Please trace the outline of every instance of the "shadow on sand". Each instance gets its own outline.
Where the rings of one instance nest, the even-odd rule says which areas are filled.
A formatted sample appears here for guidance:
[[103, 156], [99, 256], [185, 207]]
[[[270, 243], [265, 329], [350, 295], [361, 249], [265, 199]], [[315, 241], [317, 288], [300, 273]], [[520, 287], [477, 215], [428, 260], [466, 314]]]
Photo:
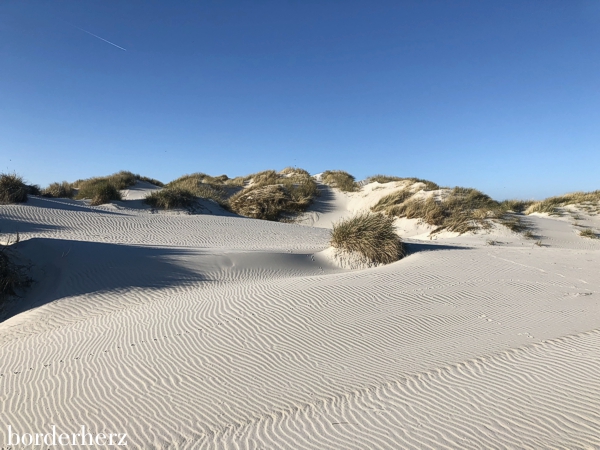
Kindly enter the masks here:
[[22, 258], [31, 262], [32, 266], [31, 276], [35, 282], [22, 296], [11, 303], [0, 320], [4, 320], [19, 313], [62, 298], [87, 294], [106, 292], [121, 293], [125, 294], [133, 288], [150, 289], [161, 289], [195, 285], [206, 280], [194, 262], [199, 254], [185, 249], [161, 248], [41, 238], [33, 238], [18, 244], [15, 249]]

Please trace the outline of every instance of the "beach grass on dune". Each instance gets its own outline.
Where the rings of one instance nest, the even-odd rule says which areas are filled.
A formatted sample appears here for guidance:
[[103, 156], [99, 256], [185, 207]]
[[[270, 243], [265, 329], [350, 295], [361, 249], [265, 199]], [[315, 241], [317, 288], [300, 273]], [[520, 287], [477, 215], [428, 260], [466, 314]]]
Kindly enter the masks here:
[[393, 218], [380, 213], [375, 214], [367, 213], [361, 213], [350, 218], [336, 222], [331, 232], [331, 245], [338, 249], [358, 253], [375, 263], [386, 264], [399, 260], [404, 256], [404, 251], [402, 241], [396, 233], [393, 224]]
[[359, 190], [359, 186], [355, 181], [355, 177], [347, 172], [340, 170], [327, 170], [322, 173], [321, 181], [325, 184], [337, 188], [344, 192], [354, 192]]
[[583, 237], [591, 238], [594, 239], [598, 239], [599, 236], [591, 229], [586, 229], [581, 231], [580, 231], [579, 235]]
[[226, 200], [226, 193], [223, 186], [229, 178], [225, 175], [217, 177], [213, 177], [200, 172], [185, 175], [167, 184], [166, 188], [177, 191], [181, 194], [183, 192], [188, 192], [197, 197], [212, 200], [223, 206]]
[[0, 173], [0, 204], [22, 203], [27, 201], [30, 191], [30, 187], [24, 183], [23, 178], [15, 173]]
[[317, 184], [306, 170], [295, 168], [287, 168], [278, 173], [272, 169], [247, 176], [248, 186], [231, 196], [228, 201], [228, 207], [235, 213], [248, 217], [269, 220], [286, 220], [306, 210], [318, 194]]
[[519, 216], [510, 212], [523, 209], [527, 203], [514, 201], [501, 204], [480, 191], [470, 188], [455, 187], [442, 195], [433, 195], [425, 198], [421, 197], [415, 197], [413, 192], [407, 188], [403, 188], [384, 197], [372, 207], [372, 211], [384, 213], [392, 217], [405, 217], [411, 219], [418, 219], [427, 224], [435, 227], [432, 234], [445, 230], [462, 234], [467, 232], [490, 228], [490, 220], [495, 220], [512, 231], [519, 233], [524, 231], [528, 228]]
[[45, 197], [58, 198], [73, 198], [75, 192], [73, 186], [68, 181], [64, 181], [60, 183], [56, 182], [52, 183], [41, 191], [41, 195]]
[[[15, 257], [9, 241], [8, 245], [0, 245], [0, 301], [9, 296], [15, 295], [18, 288], [22, 288], [28, 286], [32, 281], [28, 274], [28, 267], [17, 263], [14, 261]], [[18, 235], [15, 241], [18, 242]]]
[[576, 192], [559, 196], [550, 197], [541, 201], [533, 202], [525, 211], [526, 214], [536, 213], [534, 212], [542, 213], [557, 214], [557, 208], [569, 205], [598, 205], [600, 202], [600, 190], [589, 192]]
[[150, 193], [144, 200], [144, 202], [154, 208], [166, 209], [185, 208], [192, 206], [196, 201], [196, 196], [191, 191], [181, 188], [167, 188]]

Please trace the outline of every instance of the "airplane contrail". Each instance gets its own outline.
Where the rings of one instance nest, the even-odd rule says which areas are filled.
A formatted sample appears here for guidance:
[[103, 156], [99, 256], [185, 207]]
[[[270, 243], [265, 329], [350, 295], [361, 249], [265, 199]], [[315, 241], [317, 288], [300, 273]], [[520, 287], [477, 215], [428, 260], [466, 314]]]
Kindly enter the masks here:
[[74, 25], [71, 25], [78, 29], [97, 38], [114, 46], [122, 50], [127, 51], [126, 49], [105, 39], [90, 32]]

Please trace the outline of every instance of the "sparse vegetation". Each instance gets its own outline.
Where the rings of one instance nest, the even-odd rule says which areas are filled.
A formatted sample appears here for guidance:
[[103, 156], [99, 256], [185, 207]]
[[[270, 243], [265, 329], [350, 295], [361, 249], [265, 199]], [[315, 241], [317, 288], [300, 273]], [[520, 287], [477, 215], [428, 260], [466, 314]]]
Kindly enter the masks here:
[[381, 174], [376, 174], [378, 175], [374, 175], [367, 178], [367, 182], [370, 183], [377, 182], [382, 184], [397, 181], [403, 181], [404, 179], [399, 177], [383, 175]]
[[598, 239], [598, 235], [591, 229], [586, 229], [581, 231], [580, 231], [579, 235], [583, 237], [591, 238], [594, 239]]
[[27, 201], [30, 190], [30, 187], [24, 183], [23, 178], [14, 173], [11, 174], [3, 173], [0, 176], [0, 204], [22, 203]]
[[186, 208], [192, 206], [196, 200], [196, 196], [188, 190], [180, 188], [166, 188], [161, 190], [150, 193], [144, 200], [147, 204], [154, 208], [168, 209], [181, 208]]
[[501, 208], [506, 211], [511, 211], [517, 213], [522, 213], [535, 202], [529, 201], [518, 200], [512, 199], [514, 200], [505, 200], [500, 203]]
[[122, 197], [118, 189], [109, 181], [101, 179], [86, 182], [79, 187], [77, 198], [82, 199], [91, 199], [91, 205], [97, 206], [113, 201], [122, 200]]
[[272, 170], [260, 172], [246, 177], [250, 182], [249, 186], [233, 195], [228, 202], [229, 208], [238, 214], [253, 218], [271, 220], [283, 220], [306, 210], [318, 193], [317, 185], [314, 180], [306, 170], [294, 168], [292, 172], [285, 169], [286, 173], [278, 173]]
[[58, 183], [59, 182], [52, 183], [41, 191], [41, 195], [45, 197], [60, 198], [73, 198], [74, 194], [74, 190], [71, 184], [66, 181], [62, 181], [64, 182]]
[[149, 183], [159, 187], [163, 187], [164, 185], [165, 184], [160, 181], [149, 177], [143, 176], [138, 175], [140, 174], [136, 174], [135, 176], [137, 180]]
[[526, 239], [534, 239], [535, 237], [535, 236], [531, 230], [528, 230], [524, 232], [523, 235]]
[[376, 263], [387, 264], [401, 259], [404, 255], [403, 245], [401, 240], [395, 231], [392, 218], [379, 213], [375, 214], [363, 213], [334, 224], [331, 234], [331, 245], [336, 248], [358, 253]]
[[16, 290], [27, 286], [31, 283], [31, 279], [28, 275], [28, 267], [14, 262], [15, 256], [12, 252], [11, 245], [18, 243], [18, 234], [16, 240], [14, 243], [9, 242], [5, 245], [0, 245], [0, 300], [4, 300], [5, 298], [16, 294]]
[[590, 203], [598, 205], [600, 202], [600, 189], [592, 192], [577, 192], [559, 196], [551, 197], [538, 202], [534, 202], [526, 209], [525, 213], [529, 214], [537, 212], [542, 213], [557, 214], [557, 208], [569, 205], [589, 204]]
[[323, 172], [321, 179], [323, 183], [337, 188], [344, 192], [353, 192], [359, 189], [358, 185], [355, 181], [355, 177], [346, 172], [340, 170], [328, 171]]
[[403, 203], [415, 194], [408, 189], [409, 188], [405, 188], [394, 192], [380, 199], [377, 204], [370, 209], [375, 212], [383, 212], [390, 216], [398, 216], [401, 214], [394, 209]]
[[222, 205], [225, 205], [226, 194], [222, 186], [228, 179], [226, 175], [223, 175], [219, 177], [214, 177], [201, 173], [192, 173], [194, 174], [185, 175], [167, 184], [167, 189], [178, 190], [181, 192], [186, 191], [192, 194], [193, 196], [212, 200]]

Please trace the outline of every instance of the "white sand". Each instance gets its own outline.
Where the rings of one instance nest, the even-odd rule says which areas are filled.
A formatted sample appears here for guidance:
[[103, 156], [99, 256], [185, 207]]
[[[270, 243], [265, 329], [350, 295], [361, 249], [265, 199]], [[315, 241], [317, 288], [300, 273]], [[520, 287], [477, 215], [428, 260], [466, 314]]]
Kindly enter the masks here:
[[[443, 235], [430, 242], [424, 231], [407, 240], [410, 256], [394, 264], [360, 270], [341, 270], [318, 253], [327, 249], [330, 222], [376, 202], [383, 188], [366, 197], [330, 192], [312, 216], [316, 227], [265, 222], [219, 214], [164, 214], [127, 206], [139, 198], [93, 208], [76, 201], [31, 198], [28, 204], [0, 206], [0, 231], [20, 231], [20, 252], [35, 262], [36, 284], [13, 310], [20, 313], [0, 324], [0, 439], [9, 424], [22, 433], [56, 428], [77, 433], [82, 424], [95, 433], [129, 433], [128, 448], [353, 449], [376, 448], [570, 448], [598, 448], [600, 439], [600, 241], [579, 237], [572, 220], [529, 216], [544, 247], [499, 228], [487, 234], [461, 236]], [[599, 216], [585, 216], [580, 223], [600, 229]], [[417, 229], [415, 223], [404, 223], [410, 234]]]

